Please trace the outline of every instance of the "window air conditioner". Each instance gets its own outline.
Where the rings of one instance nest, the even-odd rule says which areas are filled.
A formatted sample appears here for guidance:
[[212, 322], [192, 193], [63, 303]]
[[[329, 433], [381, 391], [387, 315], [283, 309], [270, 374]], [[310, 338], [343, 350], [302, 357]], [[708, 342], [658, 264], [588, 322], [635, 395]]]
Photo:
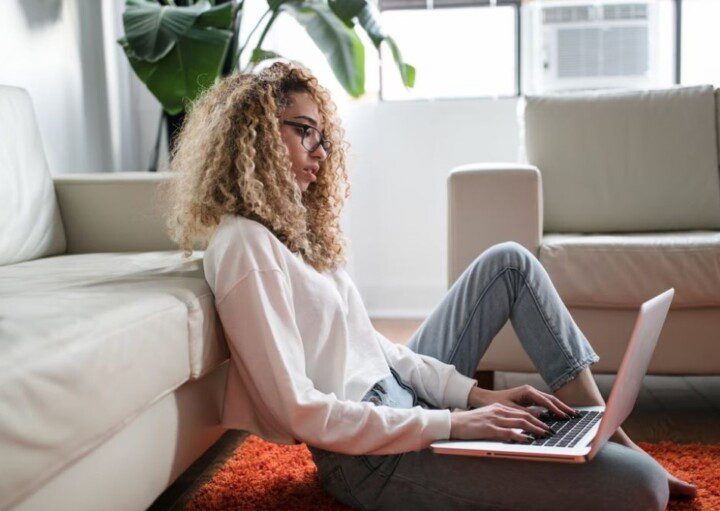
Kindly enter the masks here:
[[525, 5], [524, 22], [526, 64], [524, 68], [525, 78], [525, 91], [535, 93], [566, 90], [585, 90], [609, 88], [631, 88], [651, 86], [657, 77], [657, 50], [653, 43], [658, 40], [658, 16], [656, 0], [637, 1], [597, 0], [574, 1], [552, 0], [536, 0]]

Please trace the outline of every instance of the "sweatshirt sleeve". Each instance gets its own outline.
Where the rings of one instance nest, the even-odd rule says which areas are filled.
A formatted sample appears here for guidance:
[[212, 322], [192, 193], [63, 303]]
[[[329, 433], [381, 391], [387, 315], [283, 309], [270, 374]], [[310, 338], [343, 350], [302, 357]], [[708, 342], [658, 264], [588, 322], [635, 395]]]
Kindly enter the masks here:
[[421, 398], [441, 408], [454, 408], [467, 409], [468, 396], [472, 387], [478, 385], [478, 381], [461, 374], [453, 365], [445, 363], [431, 356], [416, 353], [408, 347], [402, 344], [394, 343], [375, 330], [375, 332], [390, 366], [396, 370], [405, 383], [409, 383]]
[[429, 410], [418, 406], [408, 409], [376, 406], [372, 403], [338, 399], [334, 393], [327, 394], [318, 390], [306, 375], [305, 358], [301, 337], [295, 321], [294, 309], [286, 276], [281, 270], [252, 270], [231, 287], [216, 303], [231, 354], [239, 367], [241, 378], [248, 389], [252, 388], [253, 406], [260, 407], [262, 414], [274, 427], [286, 432], [295, 439], [326, 450], [349, 454], [391, 454], [423, 449], [436, 440], [448, 439], [450, 435], [450, 410]]

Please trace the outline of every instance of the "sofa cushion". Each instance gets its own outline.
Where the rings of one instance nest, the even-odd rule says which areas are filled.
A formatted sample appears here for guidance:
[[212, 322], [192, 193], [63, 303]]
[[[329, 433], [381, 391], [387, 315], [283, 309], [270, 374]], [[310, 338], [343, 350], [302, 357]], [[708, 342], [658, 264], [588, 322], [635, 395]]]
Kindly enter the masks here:
[[718, 158], [715, 96], [712, 84], [695, 86], [675, 86], [663, 89], [603, 91], [525, 96], [518, 104], [524, 158], [541, 171], [544, 209], [544, 232], [639, 232], [720, 229], [720, 178], [718, 174]]
[[184, 262], [180, 252], [149, 252], [142, 253], [63, 255], [0, 267], [0, 380], [0, 487], [0, 508], [4, 508], [3, 501], [30, 491], [65, 466], [112, 435], [153, 403], [191, 378], [201, 376], [227, 359], [228, 353], [214, 306], [214, 299], [202, 273], [202, 259], [196, 255]]
[[[716, 88], [715, 91], [716, 120], [717, 142], [717, 148], [718, 154], [720, 159], [720, 88]], [[720, 161], [719, 162], [719, 168], [720, 166]]]
[[672, 309], [720, 306], [720, 232], [706, 231], [602, 235], [548, 233], [542, 239], [538, 257], [550, 276], [565, 304], [574, 307], [615, 308], [637, 308], [645, 301], [671, 287], [675, 288]]
[[27, 91], [20, 88], [0, 85], [0, 177], [2, 181], [0, 195], [0, 266], [65, 252], [66, 245], [64, 230], [56, 200], [54, 187], [45, 157], [38, 127], [35, 120], [32, 103]]

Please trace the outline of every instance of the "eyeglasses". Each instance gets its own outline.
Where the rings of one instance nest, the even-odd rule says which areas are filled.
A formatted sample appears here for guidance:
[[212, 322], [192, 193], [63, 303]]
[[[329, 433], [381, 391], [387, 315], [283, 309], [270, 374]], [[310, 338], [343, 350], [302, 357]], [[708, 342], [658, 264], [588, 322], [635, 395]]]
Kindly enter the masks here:
[[302, 139], [301, 143], [306, 150], [312, 153], [320, 146], [322, 146], [326, 153], [329, 153], [331, 148], [331, 143], [325, 139], [321, 132], [313, 126], [307, 124], [284, 120], [282, 124], [293, 126], [302, 129]]

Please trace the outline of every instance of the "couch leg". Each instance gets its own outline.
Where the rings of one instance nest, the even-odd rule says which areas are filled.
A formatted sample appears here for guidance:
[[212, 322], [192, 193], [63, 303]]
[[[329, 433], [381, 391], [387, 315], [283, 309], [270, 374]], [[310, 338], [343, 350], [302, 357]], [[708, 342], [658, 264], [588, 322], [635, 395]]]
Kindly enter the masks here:
[[494, 371], [481, 370], [476, 372], [474, 378], [478, 380], [479, 387], [490, 390], [494, 390]]

